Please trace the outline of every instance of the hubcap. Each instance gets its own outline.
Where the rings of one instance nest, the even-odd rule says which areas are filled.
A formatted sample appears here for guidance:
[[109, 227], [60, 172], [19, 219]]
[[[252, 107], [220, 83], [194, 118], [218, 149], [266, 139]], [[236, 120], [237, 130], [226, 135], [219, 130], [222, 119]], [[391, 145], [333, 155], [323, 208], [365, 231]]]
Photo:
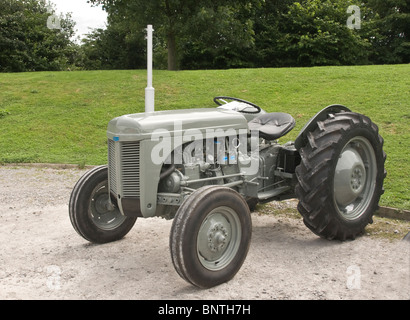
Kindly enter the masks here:
[[340, 205], [346, 206], [357, 198], [363, 190], [366, 179], [366, 170], [362, 159], [359, 153], [354, 149], [347, 147], [341, 155], [337, 164], [335, 178], [334, 186], [336, 202]]
[[221, 270], [233, 260], [238, 250], [241, 236], [240, 221], [235, 211], [228, 207], [218, 207], [210, 212], [200, 227], [197, 239], [197, 251], [199, 260], [204, 267], [213, 271]]
[[337, 209], [341, 216], [347, 220], [354, 220], [360, 217], [365, 211], [371, 201], [375, 188], [377, 170], [375, 153], [371, 144], [365, 137], [356, 137], [348, 142], [340, 154], [336, 167], [334, 179], [334, 199]]

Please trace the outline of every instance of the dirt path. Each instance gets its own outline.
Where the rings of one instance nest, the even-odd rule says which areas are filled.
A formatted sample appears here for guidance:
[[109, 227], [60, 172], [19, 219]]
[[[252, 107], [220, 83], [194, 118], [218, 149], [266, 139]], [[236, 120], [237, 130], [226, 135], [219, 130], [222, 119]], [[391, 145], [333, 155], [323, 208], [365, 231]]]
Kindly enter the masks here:
[[174, 270], [168, 248], [168, 238], [172, 222], [159, 219], [139, 219], [131, 232], [121, 241], [105, 245], [93, 245], [84, 240], [74, 231], [69, 220], [67, 204], [72, 187], [85, 170], [71, 169], [61, 170], [40, 168], [20, 168], [0, 167], [0, 199], [2, 205], [0, 211], [0, 299], [264, 299], [410, 299], [410, 242], [376, 239], [366, 236], [350, 242], [330, 242], [319, 238], [310, 232], [300, 219], [283, 216], [270, 216], [253, 213], [253, 237], [249, 254], [242, 268], [232, 281], [208, 290], [200, 290], [183, 281]]

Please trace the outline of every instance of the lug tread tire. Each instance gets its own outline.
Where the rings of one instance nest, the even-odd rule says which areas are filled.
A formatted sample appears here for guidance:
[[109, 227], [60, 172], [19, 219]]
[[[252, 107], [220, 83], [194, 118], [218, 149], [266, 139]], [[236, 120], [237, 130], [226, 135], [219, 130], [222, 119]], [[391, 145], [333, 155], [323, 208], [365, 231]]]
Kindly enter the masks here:
[[[384, 192], [383, 181], [386, 176], [384, 166], [386, 155], [383, 150], [383, 139], [379, 134], [378, 127], [366, 116], [351, 112], [343, 112], [332, 114], [324, 121], [319, 121], [317, 129], [309, 133], [307, 144], [299, 150], [302, 160], [296, 171], [298, 183], [294, 191], [299, 200], [298, 209], [306, 226], [316, 234], [324, 238], [341, 240], [354, 239], [363, 232], [366, 225], [373, 222], [372, 217], [378, 206], [379, 199]], [[370, 141], [375, 152], [377, 165], [376, 187], [371, 202], [362, 216], [355, 221], [346, 222], [341, 219], [335, 208], [333, 197], [333, 177], [338, 157], [345, 143], [353, 137], [354, 132], [360, 133]]]

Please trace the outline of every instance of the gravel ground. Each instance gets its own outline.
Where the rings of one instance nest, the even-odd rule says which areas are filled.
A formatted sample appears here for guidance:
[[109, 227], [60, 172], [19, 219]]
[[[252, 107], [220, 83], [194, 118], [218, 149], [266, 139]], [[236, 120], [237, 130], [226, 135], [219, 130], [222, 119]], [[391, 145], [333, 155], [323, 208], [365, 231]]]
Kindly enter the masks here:
[[[172, 264], [168, 246], [169, 233], [172, 222], [161, 219], [139, 219], [129, 234], [121, 241], [104, 245], [90, 244], [79, 236], [72, 227], [68, 215], [68, 199], [75, 183], [86, 170], [24, 167], [0, 167], [0, 198], [2, 205], [0, 212], [0, 299], [213, 299], [306, 299], [319, 300], [326, 299], [344, 300], [353, 299], [410, 299], [410, 242], [397, 240], [391, 241], [367, 236], [363, 236], [354, 241], [343, 242], [323, 240], [311, 233], [300, 219], [283, 215], [263, 215], [253, 212], [253, 235], [251, 247], [246, 261], [234, 279], [227, 283], [207, 290], [200, 290], [188, 284], [177, 275]], [[294, 206], [294, 202], [271, 203], [273, 209]]]

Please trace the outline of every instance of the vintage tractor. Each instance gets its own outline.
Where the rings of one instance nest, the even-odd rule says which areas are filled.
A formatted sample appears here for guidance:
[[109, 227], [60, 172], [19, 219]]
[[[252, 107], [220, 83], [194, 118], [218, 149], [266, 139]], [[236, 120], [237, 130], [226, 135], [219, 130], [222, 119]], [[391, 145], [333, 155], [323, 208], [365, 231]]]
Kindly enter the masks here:
[[295, 197], [299, 199], [298, 209], [306, 226], [320, 237], [340, 240], [355, 239], [370, 222], [383, 192], [383, 181], [386, 175], [384, 167], [386, 156], [383, 150], [383, 140], [376, 125], [366, 116], [356, 113], [341, 105], [332, 105], [317, 113], [303, 128], [294, 142], [281, 144], [277, 141], [295, 127], [295, 120], [291, 115], [279, 112], [267, 113], [255, 104], [237, 98], [215, 97], [218, 108], [212, 108], [149, 112], [121, 116], [108, 123], [108, 166], [100, 166], [86, 173], [77, 183], [72, 192], [69, 204], [70, 219], [76, 231], [87, 240], [96, 243], [105, 243], [121, 239], [129, 232], [138, 218], [161, 217], [173, 220], [169, 243], [172, 260], [176, 270], [183, 279], [201, 288], [211, 287], [230, 280], [240, 269], [247, 255], [251, 239], [252, 225], [250, 211], [259, 203]]

